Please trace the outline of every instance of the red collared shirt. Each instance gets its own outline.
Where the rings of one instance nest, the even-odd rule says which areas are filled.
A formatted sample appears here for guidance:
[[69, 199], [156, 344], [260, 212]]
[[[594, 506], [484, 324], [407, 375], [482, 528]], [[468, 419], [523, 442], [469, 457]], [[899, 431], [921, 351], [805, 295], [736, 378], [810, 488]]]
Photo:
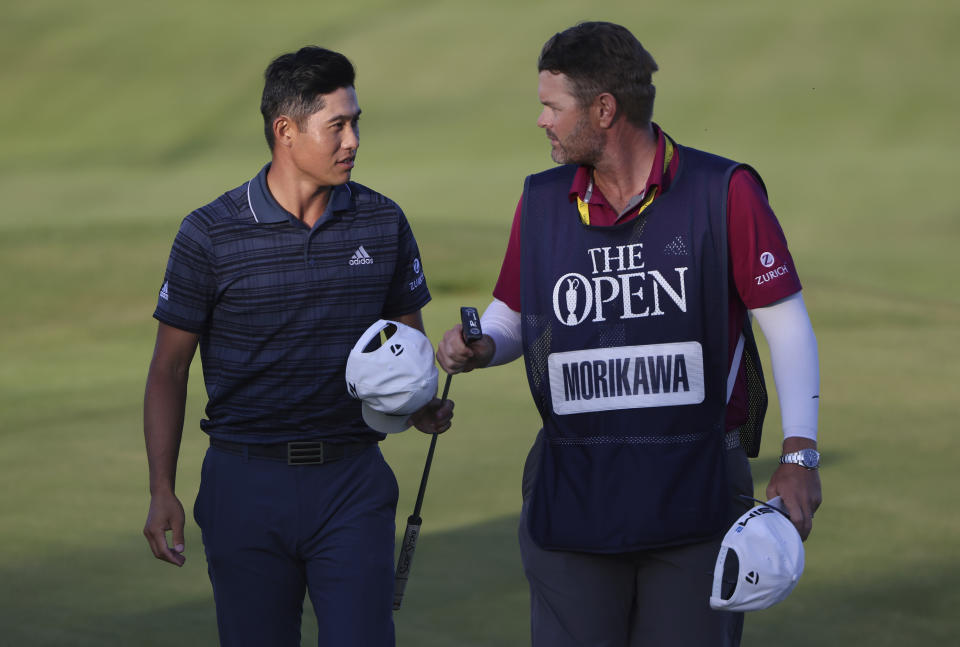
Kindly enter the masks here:
[[[740, 169], [731, 176], [728, 194], [728, 250], [730, 283], [729, 300], [730, 362], [733, 355], [748, 310], [768, 306], [801, 290], [801, 285], [783, 232], [760, 183], [748, 170]], [[679, 164], [680, 152], [675, 150], [665, 171], [664, 164], [668, 149], [665, 133], [654, 124], [654, 131], [658, 137], [657, 152], [643, 194], [634, 198], [622, 214], [617, 213], [591, 180], [593, 170], [586, 166], [578, 169], [570, 188], [570, 199], [572, 203], [578, 198], [588, 204], [590, 225], [609, 226], [636, 218], [645, 199], [655, 190], [654, 198], [668, 191]], [[520, 220], [522, 197], [517, 205], [505, 256], [493, 296], [518, 313], [521, 309], [521, 259]], [[735, 429], [746, 419], [747, 395], [744, 371], [741, 364], [727, 411], [727, 429]]]

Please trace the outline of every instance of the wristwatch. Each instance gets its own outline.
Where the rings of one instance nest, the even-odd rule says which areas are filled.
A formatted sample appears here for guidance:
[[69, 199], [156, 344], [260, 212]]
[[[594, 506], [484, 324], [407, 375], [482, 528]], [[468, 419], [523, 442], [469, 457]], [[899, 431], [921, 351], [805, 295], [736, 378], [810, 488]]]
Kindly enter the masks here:
[[783, 455], [779, 459], [779, 464], [796, 464], [807, 469], [813, 470], [818, 468], [820, 464], [820, 455], [818, 451], [814, 449], [804, 449]]

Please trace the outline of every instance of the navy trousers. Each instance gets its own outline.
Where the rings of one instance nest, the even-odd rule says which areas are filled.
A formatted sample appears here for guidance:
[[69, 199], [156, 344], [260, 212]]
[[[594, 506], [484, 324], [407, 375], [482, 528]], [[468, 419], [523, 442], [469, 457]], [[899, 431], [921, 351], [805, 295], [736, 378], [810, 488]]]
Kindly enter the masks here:
[[397, 481], [376, 444], [361, 453], [320, 465], [289, 466], [283, 461], [234, 454], [212, 447], [207, 450], [202, 469], [201, 483], [193, 514], [200, 527], [215, 601], [220, 642], [225, 647], [259, 646], [299, 647], [302, 607], [308, 591], [319, 625], [318, 646], [394, 646], [392, 610], [395, 515], [398, 494]]

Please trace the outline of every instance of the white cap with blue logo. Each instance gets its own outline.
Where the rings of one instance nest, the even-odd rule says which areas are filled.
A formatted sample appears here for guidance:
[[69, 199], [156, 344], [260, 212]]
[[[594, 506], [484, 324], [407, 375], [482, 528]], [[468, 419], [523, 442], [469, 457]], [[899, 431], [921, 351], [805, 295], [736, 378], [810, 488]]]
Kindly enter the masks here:
[[780, 497], [775, 497], [765, 504], [753, 508], [741, 516], [728, 531], [723, 539], [715, 567], [710, 605], [714, 610], [747, 611], [765, 609], [785, 599], [797, 584], [804, 568], [804, 549], [801, 537], [784, 510]]
[[[387, 320], [378, 320], [363, 333], [349, 354], [345, 372], [348, 391], [353, 397], [362, 400], [362, 415], [365, 422], [372, 428], [383, 433], [397, 433], [409, 428], [408, 418], [437, 396], [438, 374], [431, 342], [421, 331], [401, 323]], [[388, 338], [380, 344], [381, 332]]]

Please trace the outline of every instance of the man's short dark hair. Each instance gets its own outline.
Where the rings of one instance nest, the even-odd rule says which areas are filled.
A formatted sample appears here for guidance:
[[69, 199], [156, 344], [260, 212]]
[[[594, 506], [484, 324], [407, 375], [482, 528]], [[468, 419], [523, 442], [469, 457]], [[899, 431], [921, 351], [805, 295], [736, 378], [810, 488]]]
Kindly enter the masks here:
[[296, 52], [280, 55], [271, 62], [264, 74], [265, 80], [260, 109], [264, 119], [264, 129], [267, 142], [272, 151], [274, 144], [273, 123], [278, 116], [285, 115], [291, 118], [302, 131], [309, 116], [325, 107], [322, 95], [328, 94], [340, 88], [353, 87], [355, 80], [355, 70], [352, 64], [344, 55], [321, 47], [306, 46]]
[[589, 106], [598, 95], [605, 92], [613, 95], [629, 121], [636, 126], [645, 127], [652, 118], [655, 88], [651, 81], [652, 74], [659, 69], [653, 58], [630, 31], [619, 25], [607, 22], [583, 22], [554, 35], [544, 45], [538, 61], [538, 70], [564, 74], [570, 80], [572, 92], [582, 107]]

